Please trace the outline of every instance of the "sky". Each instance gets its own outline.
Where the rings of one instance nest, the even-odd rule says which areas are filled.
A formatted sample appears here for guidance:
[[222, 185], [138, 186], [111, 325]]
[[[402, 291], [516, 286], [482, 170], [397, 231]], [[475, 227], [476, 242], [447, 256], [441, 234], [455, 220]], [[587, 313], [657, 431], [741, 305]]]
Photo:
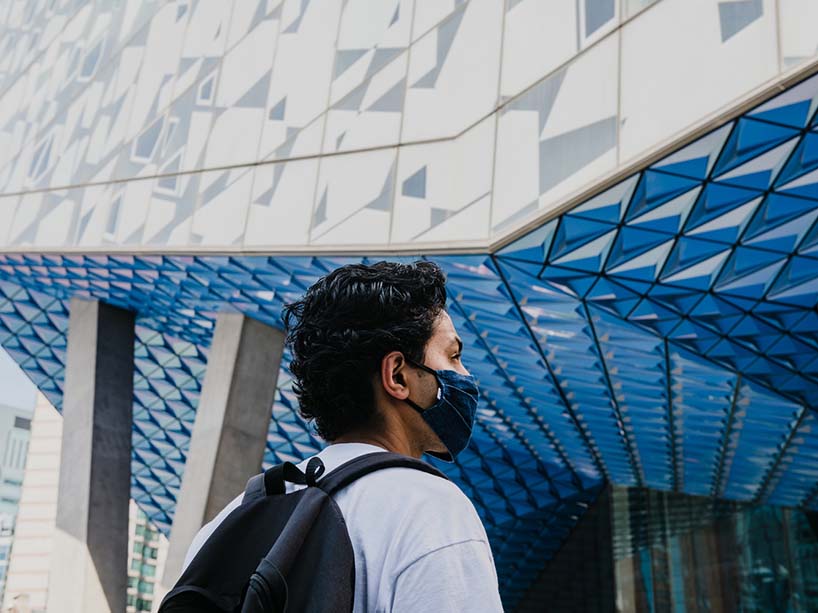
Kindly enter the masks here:
[[4, 349], [0, 346], [0, 405], [4, 405], [22, 409], [33, 409], [36, 399], [36, 387], [22, 371]]

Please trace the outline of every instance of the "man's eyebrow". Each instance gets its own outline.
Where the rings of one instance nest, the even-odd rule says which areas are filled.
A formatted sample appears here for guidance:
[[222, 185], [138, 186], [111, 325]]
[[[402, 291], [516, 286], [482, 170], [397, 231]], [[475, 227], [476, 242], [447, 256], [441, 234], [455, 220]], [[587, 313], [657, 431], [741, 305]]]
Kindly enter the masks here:
[[457, 336], [452, 339], [451, 344], [456, 344], [458, 348], [458, 353], [462, 353], [463, 348], [463, 344], [462, 340], [458, 337]]

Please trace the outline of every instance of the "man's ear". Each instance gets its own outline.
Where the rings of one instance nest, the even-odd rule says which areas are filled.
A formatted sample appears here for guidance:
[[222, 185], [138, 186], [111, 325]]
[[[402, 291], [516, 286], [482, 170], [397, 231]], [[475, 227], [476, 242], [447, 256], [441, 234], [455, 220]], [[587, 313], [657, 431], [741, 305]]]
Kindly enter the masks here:
[[401, 400], [408, 398], [409, 394], [409, 390], [406, 384], [406, 361], [402, 353], [398, 351], [393, 351], [384, 356], [381, 363], [380, 376], [381, 384], [385, 392], [392, 397]]

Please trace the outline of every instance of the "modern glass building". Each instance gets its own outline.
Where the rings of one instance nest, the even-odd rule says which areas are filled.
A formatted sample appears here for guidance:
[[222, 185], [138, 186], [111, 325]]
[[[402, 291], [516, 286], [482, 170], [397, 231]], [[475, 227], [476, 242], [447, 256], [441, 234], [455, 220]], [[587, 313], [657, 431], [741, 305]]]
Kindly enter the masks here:
[[[160, 531], [172, 532], [220, 313], [235, 313], [280, 329], [280, 307], [343, 262], [430, 258], [449, 274], [450, 312], [466, 346], [465, 362], [480, 381], [482, 400], [475, 437], [457, 464], [443, 467], [472, 499], [491, 537], [506, 608], [534, 611], [561, 570], [595, 581], [603, 598], [580, 605], [581, 586], [564, 610], [810, 610], [814, 582], [812, 511], [818, 507], [818, 75], [818, 5], [808, 0], [350, 0], [57, 2], [0, 3], [0, 341], [57, 408], [71, 395], [66, 382], [70, 308], [80, 298], [127, 310], [135, 315], [131, 496]], [[262, 464], [305, 458], [323, 445], [297, 414], [284, 354], [277, 376]], [[588, 566], [588, 547], [599, 547], [598, 565]]]

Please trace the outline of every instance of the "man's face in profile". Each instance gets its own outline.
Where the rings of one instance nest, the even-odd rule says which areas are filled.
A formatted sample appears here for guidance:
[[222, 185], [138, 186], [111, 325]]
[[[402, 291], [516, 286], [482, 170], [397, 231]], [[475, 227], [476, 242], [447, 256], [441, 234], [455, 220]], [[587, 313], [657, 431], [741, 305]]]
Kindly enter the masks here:
[[453, 370], [464, 375], [470, 374], [462, 362], [463, 343], [456, 331], [453, 323], [447, 311], [441, 311], [436, 320], [431, 337], [426, 346], [424, 364], [430, 368], [437, 370]]

